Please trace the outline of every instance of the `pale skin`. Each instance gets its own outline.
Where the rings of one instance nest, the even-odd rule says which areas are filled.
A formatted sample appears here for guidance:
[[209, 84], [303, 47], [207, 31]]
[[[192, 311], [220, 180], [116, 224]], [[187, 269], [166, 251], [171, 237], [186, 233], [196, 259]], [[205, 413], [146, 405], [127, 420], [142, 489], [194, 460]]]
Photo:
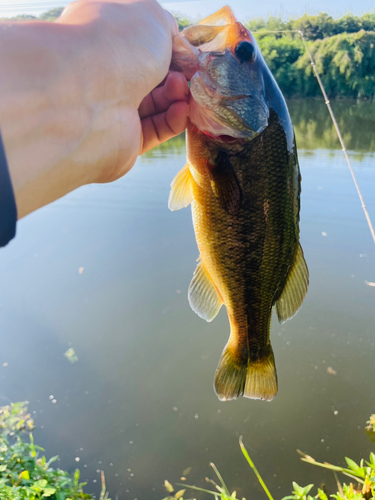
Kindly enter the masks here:
[[80, 0], [68, 6], [55, 23], [39, 22], [0, 24], [0, 126], [20, 218], [83, 185], [98, 182], [110, 182], [126, 174], [133, 166], [138, 156], [183, 131], [187, 127], [189, 90], [185, 77], [181, 73], [168, 72], [171, 58], [173, 36], [177, 33], [177, 26], [172, 16], [154, 0]]

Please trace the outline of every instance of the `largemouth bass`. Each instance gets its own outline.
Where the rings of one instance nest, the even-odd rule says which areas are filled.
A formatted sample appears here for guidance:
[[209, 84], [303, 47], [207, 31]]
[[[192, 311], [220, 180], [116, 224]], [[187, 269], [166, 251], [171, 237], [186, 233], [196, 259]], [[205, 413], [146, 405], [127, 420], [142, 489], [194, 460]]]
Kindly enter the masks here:
[[278, 387], [274, 356], [270, 340], [270, 326], [272, 310], [275, 304], [279, 321], [283, 322], [292, 317], [300, 308], [308, 288], [308, 270], [299, 241], [299, 224], [301, 179], [293, 128], [284, 98], [265, 62], [250, 31], [237, 21], [229, 7], [225, 7], [215, 14], [184, 30], [175, 38], [172, 66], [182, 71], [191, 81], [190, 121], [187, 131], [187, 163], [174, 179], [169, 200], [169, 209], [176, 210], [191, 204], [195, 233], [200, 255], [188, 292], [189, 301], [193, 310], [206, 321], [212, 321], [222, 306], [226, 307], [230, 325], [230, 337], [217, 368], [214, 387], [220, 400], [230, 400], [242, 396], [270, 401], [277, 393]]

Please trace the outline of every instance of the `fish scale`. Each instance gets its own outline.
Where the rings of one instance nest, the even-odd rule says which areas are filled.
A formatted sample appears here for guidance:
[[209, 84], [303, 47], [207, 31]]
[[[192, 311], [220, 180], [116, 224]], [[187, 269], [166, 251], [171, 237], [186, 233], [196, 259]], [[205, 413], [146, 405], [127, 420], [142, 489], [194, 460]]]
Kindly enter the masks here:
[[[204, 182], [194, 191], [193, 218], [197, 241], [201, 257], [211, 277], [225, 298], [228, 314], [234, 317], [233, 324], [246, 335], [250, 335], [250, 343], [256, 342], [260, 350], [269, 343], [268, 327], [270, 311], [275, 293], [279, 284], [285, 277], [285, 270], [293, 261], [299, 234], [295, 228], [295, 235], [289, 231], [289, 226], [295, 225], [295, 221], [288, 221], [291, 215], [289, 198], [281, 196], [284, 190], [279, 184], [285, 184], [285, 179], [294, 175], [285, 168], [288, 160], [284, 142], [274, 133], [279, 129], [285, 135], [280, 125], [271, 123], [263, 134], [267, 137], [271, 133], [275, 147], [271, 150], [264, 151], [262, 136], [247, 145], [240, 155], [233, 157], [233, 167], [239, 178], [244, 195], [245, 203], [239, 214], [232, 216], [226, 213], [220, 206], [212, 191], [207, 193], [210, 189], [210, 180], [205, 171], [207, 158], [213, 163], [218, 152], [223, 146], [219, 145], [217, 151], [211, 146], [205, 148], [206, 136], [194, 128], [189, 128], [189, 144], [195, 144], [187, 150], [191, 166], [199, 171]], [[265, 228], [264, 206], [264, 199], [270, 199], [270, 223]], [[275, 245], [274, 238], [283, 240], [285, 232], [285, 245]], [[242, 283], [242, 286], [231, 286], [233, 283]], [[267, 233], [273, 233], [267, 240]], [[265, 252], [266, 244], [269, 248]]]

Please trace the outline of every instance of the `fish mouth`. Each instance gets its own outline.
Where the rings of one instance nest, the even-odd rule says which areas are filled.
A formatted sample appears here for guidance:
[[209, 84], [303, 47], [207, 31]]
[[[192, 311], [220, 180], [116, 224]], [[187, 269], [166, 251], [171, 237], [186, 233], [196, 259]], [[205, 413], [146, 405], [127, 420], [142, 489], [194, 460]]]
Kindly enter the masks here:
[[241, 137], [242, 138], [235, 137], [228, 135], [225, 134], [215, 135], [207, 131], [201, 131], [209, 138], [222, 143], [229, 144], [243, 144], [245, 143], [245, 139]]

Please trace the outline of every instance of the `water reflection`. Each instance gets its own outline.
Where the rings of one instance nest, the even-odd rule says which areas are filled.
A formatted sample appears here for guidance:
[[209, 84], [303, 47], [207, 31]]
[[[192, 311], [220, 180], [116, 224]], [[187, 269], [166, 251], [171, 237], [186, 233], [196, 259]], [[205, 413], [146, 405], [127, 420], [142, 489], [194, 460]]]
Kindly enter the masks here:
[[[339, 462], [346, 454], [357, 460], [368, 455], [371, 445], [362, 428], [373, 409], [375, 389], [372, 379], [375, 344], [374, 331], [375, 318], [374, 291], [365, 281], [375, 281], [373, 244], [347, 167], [341, 151], [324, 149], [325, 140], [317, 127], [312, 144], [300, 134], [299, 145], [303, 182], [301, 224], [301, 239], [310, 271], [311, 285], [305, 302], [297, 317], [281, 326], [274, 317], [271, 331], [281, 391], [272, 403], [246, 400], [220, 404], [211, 386], [218, 359], [230, 332], [224, 309], [212, 324], [205, 323], [190, 310], [186, 294], [198, 257], [189, 209], [171, 213], [167, 207], [170, 182], [186, 161], [182, 137], [172, 142], [172, 151], [165, 146], [144, 157], [126, 177], [112, 184], [87, 186], [20, 221], [17, 238], [0, 254], [0, 393], [1, 401], [29, 400], [37, 424], [36, 439], [50, 455], [60, 454], [62, 466], [73, 470], [78, 464], [89, 491], [99, 491], [99, 470], [103, 468], [112, 498], [159, 500], [164, 497], [163, 480], [178, 481], [185, 469], [192, 466], [187, 482], [205, 486], [204, 477], [210, 474], [209, 462], [213, 460], [240, 497], [259, 498], [263, 495], [239, 451], [238, 440], [240, 433], [276, 499], [290, 492], [292, 479], [304, 484], [334, 483], [330, 473], [301, 463], [295, 451], [297, 447], [322, 461]], [[353, 164], [371, 215], [375, 220], [375, 172], [373, 156], [362, 149], [362, 155], [353, 154]], [[299, 102], [289, 104], [297, 130], [305, 130], [312, 114], [324, 126], [324, 108], [308, 107], [304, 116]], [[370, 120], [365, 106], [363, 119], [352, 111], [352, 128], [344, 131], [365, 148], [357, 126]], [[71, 365], [64, 355], [72, 347], [79, 360]], [[366, 151], [373, 151], [370, 139]]]
[[143, 155], [142, 159], [159, 157], [165, 155], [179, 154], [183, 154], [185, 150], [185, 133], [171, 139], [167, 142], [162, 144], [158, 147], [149, 151]]
[[[298, 148], [309, 149], [342, 149], [326, 105], [323, 100], [319, 99], [294, 99], [288, 101], [288, 106], [295, 131]], [[347, 149], [362, 153], [375, 152], [375, 102], [347, 100], [343, 99], [330, 102]], [[146, 153], [147, 157], [159, 156], [165, 153], [183, 153], [185, 145], [184, 133], [156, 149]]]
[[[299, 99], [288, 101], [288, 105], [296, 135], [297, 145], [305, 149], [315, 149], [319, 148], [328, 149], [341, 149], [334, 126], [323, 99]], [[371, 152], [375, 151], [375, 102], [346, 100], [336, 100], [330, 102], [347, 149], [359, 152]]]

